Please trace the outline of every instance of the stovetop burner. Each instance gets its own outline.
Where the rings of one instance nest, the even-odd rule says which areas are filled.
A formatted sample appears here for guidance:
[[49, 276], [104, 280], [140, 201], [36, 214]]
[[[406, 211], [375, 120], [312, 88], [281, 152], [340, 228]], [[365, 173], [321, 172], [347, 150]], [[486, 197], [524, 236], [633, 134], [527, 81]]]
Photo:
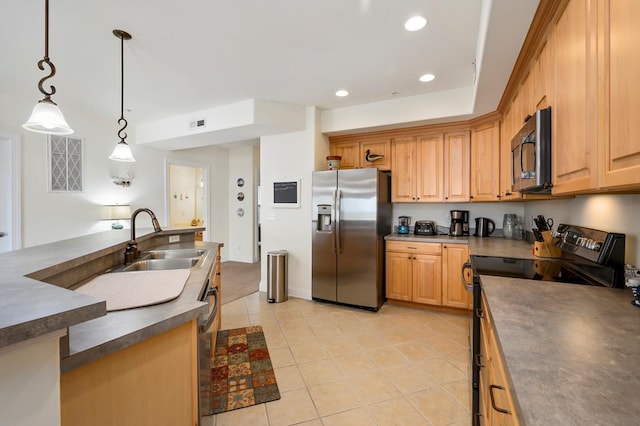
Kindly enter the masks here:
[[474, 275], [488, 275], [578, 284], [614, 287], [624, 287], [624, 259], [625, 235], [572, 225], [562, 224], [551, 234], [557, 238], [557, 245], [562, 249], [562, 257], [558, 259], [523, 259], [504, 257], [482, 256], [470, 256]]

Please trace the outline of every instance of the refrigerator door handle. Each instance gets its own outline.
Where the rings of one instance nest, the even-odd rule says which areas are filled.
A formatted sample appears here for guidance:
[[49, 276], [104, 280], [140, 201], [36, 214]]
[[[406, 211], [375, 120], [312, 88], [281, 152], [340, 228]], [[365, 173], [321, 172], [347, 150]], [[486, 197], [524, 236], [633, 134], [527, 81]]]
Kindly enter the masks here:
[[334, 194], [335, 218], [334, 224], [335, 228], [334, 237], [334, 245], [335, 251], [337, 255], [341, 254], [340, 235], [340, 228], [341, 224], [340, 222], [341, 200], [341, 192], [338, 188]]

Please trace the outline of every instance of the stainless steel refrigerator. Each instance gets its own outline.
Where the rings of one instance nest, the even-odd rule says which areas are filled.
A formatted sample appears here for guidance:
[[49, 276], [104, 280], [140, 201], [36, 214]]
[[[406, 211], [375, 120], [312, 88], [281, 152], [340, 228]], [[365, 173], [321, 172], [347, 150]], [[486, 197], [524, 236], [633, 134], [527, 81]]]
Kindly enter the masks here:
[[390, 194], [390, 175], [372, 168], [362, 169], [323, 171], [313, 173], [312, 262], [312, 299], [350, 305], [377, 311], [384, 302], [384, 236], [390, 233], [392, 228]]

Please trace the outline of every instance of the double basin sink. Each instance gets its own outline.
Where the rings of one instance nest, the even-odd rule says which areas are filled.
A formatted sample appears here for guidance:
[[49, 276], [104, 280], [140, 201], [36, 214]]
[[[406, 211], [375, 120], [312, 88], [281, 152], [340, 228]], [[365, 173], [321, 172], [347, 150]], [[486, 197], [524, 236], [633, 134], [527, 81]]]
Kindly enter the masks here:
[[204, 259], [205, 249], [161, 249], [141, 252], [139, 258], [132, 263], [118, 266], [111, 269], [107, 272], [121, 272], [142, 271], [161, 270], [184, 269], [196, 269], [200, 267]]

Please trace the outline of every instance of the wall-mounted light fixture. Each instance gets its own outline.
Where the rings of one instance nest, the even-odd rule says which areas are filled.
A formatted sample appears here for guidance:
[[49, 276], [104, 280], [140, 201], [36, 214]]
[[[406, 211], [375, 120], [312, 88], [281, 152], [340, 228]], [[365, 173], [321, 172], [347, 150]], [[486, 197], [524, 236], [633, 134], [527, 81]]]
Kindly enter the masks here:
[[55, 102], [50, 97], [56, 93], [56, 89], [52, 84], [48, 93], [43, 87], [44, 82], [56, 75], [56, 69], [54, 64], [50, 61], [48, 49], [49, 17], [49, 1], [45, 0], [45, 49], [44, 58], [38, 62], [38, 68], [43, 71], [45, 70], [44, 65], [46, 64], [49, 68], [49, 74], [39, 80], [38, 87], [40, 92], [46, 96], [36, 104], [29, 119], [22, 127], [27, 130], [35, 132], [57, 135], [68, 135], [74, 133], [67, 123], [61, 111]]
[[109, 159], [118, 161], [129, 162], [134, 162], [136, 161], [132, 154], [129, 146], [125, 140], [127, 136], [125, 130], [128, 124], [126, 119], [124, 117], [124, 79], [124, 40], [129, 40], [133, 37], [125, 31], [116, 29], [113, 33], [121, 42], [121, 114], [118, 123], [122, 126], [118, 132], [118, 137], [120, 137], [120, 142], [117, 143], [112, 153], [109, 157]]
[[103, 205], [102, 208], [102, 220], [113, 220], [112, 229], [123, 229], [123, 225], [118, 220], [125, 220], [130, 219], [131, 213], [131, 209], [130, 205]]

